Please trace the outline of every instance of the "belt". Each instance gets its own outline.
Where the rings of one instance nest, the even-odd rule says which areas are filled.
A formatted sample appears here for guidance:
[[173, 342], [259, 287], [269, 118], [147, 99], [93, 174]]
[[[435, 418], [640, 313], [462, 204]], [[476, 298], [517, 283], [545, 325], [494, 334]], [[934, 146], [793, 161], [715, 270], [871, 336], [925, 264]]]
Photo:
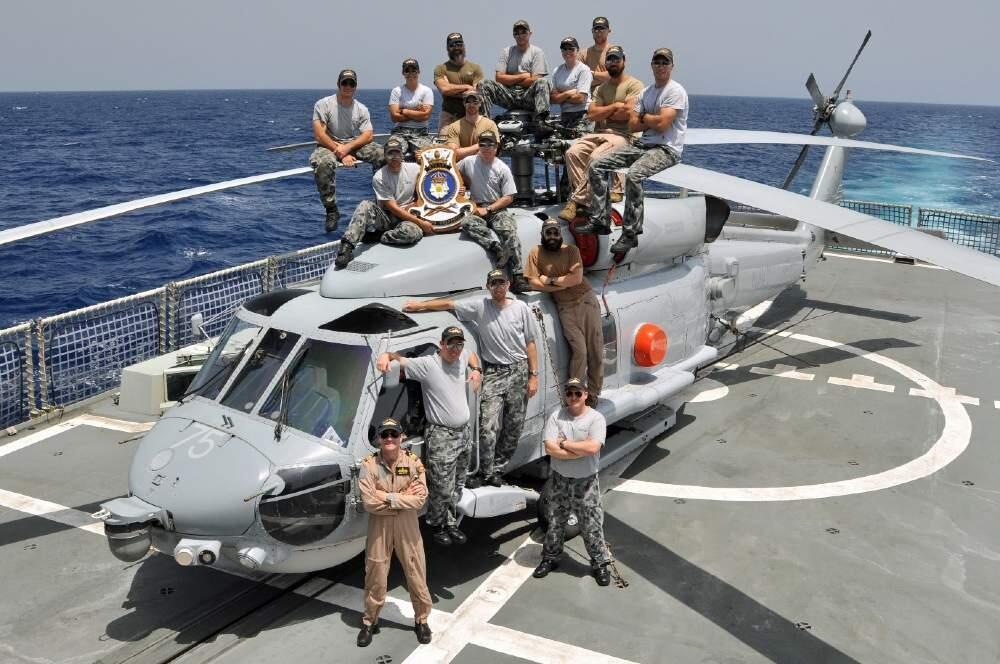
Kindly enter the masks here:
[[522, 363], [527, 361], [526, 357], [525, 359], [516, 361], [516, 362], [508, 364], [504, 364], [494, 363], [483, 361], [483, 364], [486, 369], [509, 370], [514, 368]]
[[428, 135], [428, 128], [420, 128], [400, 126], [401, 127], [395, 127], [392, 133], [405, 133], [421, 135]]
[[427, 425], [446, 429], [453, 431], [460, 432], [465, 430], [468, 425], [468, 422], [457, 427], [453, 427], [445, 425], [428, 422]]

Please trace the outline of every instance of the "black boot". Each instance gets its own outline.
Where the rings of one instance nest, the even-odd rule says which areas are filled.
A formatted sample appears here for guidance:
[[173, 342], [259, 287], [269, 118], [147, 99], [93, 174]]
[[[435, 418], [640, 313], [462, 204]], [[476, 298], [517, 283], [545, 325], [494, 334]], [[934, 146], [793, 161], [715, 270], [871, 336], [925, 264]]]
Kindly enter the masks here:
[[345, 269], [352, 259], [354, 246], [351, 242], [341, 238], [341, 241], [335, 261], [334, 265], [336, 270]]
[[611, 575], [608, 564], [604, 563], [596, 566], [592, 566], [591, 573], [594, 577], [598, 585], [603, 587], [609, 585], [611, 581]]
[[518, 273], [513, 275], [511, 282], [510, 291], [514, 293], [519, 294], [532, 291], [533, 290], [530, 283], [523, 274]]
[[576, 225], [572, 228], [572, 232], [579, 234], [584, 234], [591, 233], [599, 235], [610, 235], [611, 231], [610, 226], [599, 223], [592, 219], [586, 223]]
[[543, 558], [532, 574], [534, 578], [542, 578], [548, 575], [553, 570], [557, 568], [559, 564], [556, 559]]
[[337, 230], [340, 218], [339, 208], [335, 205], [326, 209], [325, 226], [325, 230], [328, 234]]
[[456, 526], [450, 526], [445, 529], [453, 544], [460, 545], [465, 544], [468, 540], [467, 536]]
[[611, 247], [610, 252], [613, 254], [626, 254], [629, 250], [638, 247], [638, 241], [635, 233], [630, 231], [623, 231], [616, 243]]
[[422, 644], [429, 644], [432, 639], [432, 634], [428, 624], [426, 623], [415, 623], [414, 630], [416, 634], [418, 642]]
[[377, 624], [372, 626], [365, 624], [363, 624], [358, 634], [356, 643], [358, 647], [366, 647], [371, 644], [374, 634], [377, 634], [381, 631]]
[[440, 546], [449, 546], [454, 542], [448, 533], [446, 528], [442, 526], [435, 529], [434, 533], [432, 535], [432, 541]]
[[494, 487], [498, 487], [502, 486], [503, 482], [501, 477], [498, 473], [494, 473], [488, 477], [483, 479], [483, 483]]

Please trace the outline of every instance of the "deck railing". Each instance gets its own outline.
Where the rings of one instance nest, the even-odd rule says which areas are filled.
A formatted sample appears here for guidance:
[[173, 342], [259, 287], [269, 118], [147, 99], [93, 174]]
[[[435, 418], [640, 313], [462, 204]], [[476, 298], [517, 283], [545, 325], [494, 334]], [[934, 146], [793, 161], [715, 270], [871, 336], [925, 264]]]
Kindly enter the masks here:
[[[196, 313], [203, 315], [202, 329], [211, 336], [219, 334], [235, 310], [248, 298], [273, 289], [292, 287], [318, 281], [332, 262], [339, 243], [331, 242], [176, 282], [157, 289], [26, 323], [0, 331], [0, 427], [7, 428], [109, 391], [120, 384], [122, 370], [129, 365], [186, 346], [196, 339], [189, 320]], [[913, 206], [848, 200], [842, 206], [895, 223], [944, 231], [949, 240], [1000, 256], [1000, 217], [932, 209], [920, 209], [915, 217]], [[887, 250], [849, 248], [856, 252], [892, 254]], [[736, 211], [750, 209], [735, 205]]]

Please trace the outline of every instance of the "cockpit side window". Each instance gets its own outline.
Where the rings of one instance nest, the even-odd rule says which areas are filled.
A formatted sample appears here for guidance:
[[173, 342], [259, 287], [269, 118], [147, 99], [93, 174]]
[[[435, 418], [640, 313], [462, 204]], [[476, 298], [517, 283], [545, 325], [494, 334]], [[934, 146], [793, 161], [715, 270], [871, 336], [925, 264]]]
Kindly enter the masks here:
[[288, 380], [278, 380], [273, 390], [260, 410], [260, 415], [276, 421], [281, 415], [284, 400], [285, 424], [290, 427], [343, 446], [347, 445], [369, 368], [371, 353], [368, 347], [343, 344], [310, 339], [304, 345], [298, 356], [289, 367]]
[[[383, 386], [380, 391], [371, 422], [377, 423], [388, 417], [392, 417], [401, 423], [407, 435], [411, 438], [422, 434], [425, 421], [421, 385], [416, 381], [406, 379], [404, 370], [398, 385], [387, 389]], [[437, 352], [438, 348], [435, 344], [426, 343], [412, 348], [396, 351], [405, 357], [416, 357], [430, 355]], [[374, 433], [374, 423], [369, 428], [369, 441]]]
[[258, 346], [254, 349], [222, 401], [223, 405], [248, 413], [253, 409], [263, 392], [300, 338], [298, 334], [271, 328], [265, 334]]

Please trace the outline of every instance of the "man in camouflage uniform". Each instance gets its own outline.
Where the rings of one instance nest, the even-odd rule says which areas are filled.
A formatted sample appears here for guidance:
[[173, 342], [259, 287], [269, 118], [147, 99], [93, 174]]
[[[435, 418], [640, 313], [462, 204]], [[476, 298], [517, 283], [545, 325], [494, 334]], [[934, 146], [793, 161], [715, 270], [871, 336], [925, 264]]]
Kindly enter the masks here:
[[378, 358], [376, 366], [381, 373], [388, 372], [391, 362], [396, 361], [405, 372], [407, 379], [419, 381], [422, 385], [427, 423], [424, 432], [428, 463], [429, 503], [426, 521], [434, 531], [432, 538], [438, 545], [464, 544], [468, 538], [457, 528], [457, 506], [465, 484], [471, 453], [471, 439], [469, 429], [470, 413], [466, 388], [468, 382], [475, 392], [480, 388], [482, 372], [478, 356], [464, 348], [465, 339], [462, 328], [453, 325], [443, 331], [438, 353], [410, 359], [397, 353], [385, 353]]
[[341, 166], [354, 167], [360, 161], [370, 163], [376, 171], [382, 164], [382, 152], [373, 142], [374, 132], [369, 111], [366, 106], [354, 98], [357, 86], [357, 76], [353, 69], [344, 69], [338, 75], [338, 94], [325, 97], [316, 102], [313, 113], [313, 133], [318, 146], [310, 155], [310, 164], [314, 172], [314, 179], [326, 212], [325, 229], [327, 233], [336, 231], [340, 217], [336, 196], [335, 170]]
[[566, 406], [552, 413], [547, 421], [543, 434], [545, 449], [551, 460], [551, 473], [543, 491], [547, 499], [546, 510], [548, 526], [543, 547], [543, 559], [532, 574], [536, 578], [543, 578], [558, 566], [563, 549], [565, 524], [572, 513], [580, 520], [582, 536], [590, 558], [592, 574], [601, 587], [610, 584], [610, 558], [603, 532], [603, 513], [598, 476], [600, 452], [606, 437], [606, 423], [602, 414], [586, 405], [587, 389], [583, 380], [573, 377], [564, 384]]
[[492, 107], [497, 104], [509, 110], [520, 109], [534, 111], [539, 120], [546, 118], [550, 110], [551, 81], [547, 78], [548, 70], [546, 59], [542, 49], [530, 44], [531, 30], [527, 20], [518, 20], [513, 25], [513, 36], [516, 44], [502, 48], [495, 70], [495, 80], [483, 80], [478, 87], [483, 96], [483, 114], [492, 118]]
[[473, 487], [485, 483], [501, 487], [501, 476], [517, 448], [524, 422], [527, 402], [538, 390], [538, 364], [533, 320], [530, 308], [522, 301], [508, 297], [509, 280], [503, 270], [495, 269], [486, 276], [490, 295], [453, 300], [444, 298], [420, 302], [412, 301], [404, 304], [403, 311], [410, 312], [439, 311], [454, 311], [459, 320], [475, 322], [480, 336], [480, 348], [485, 369], [480, 407], [479, 432], [480, 467], [479, 477], [470, 479], [468, 486]]
[[431, 632], [427, 623], [432, 607], [432, 601], [427, 587], [424, 549], [418, 522], [418, 512], [425, 502], [428, 494], [423, 465], [415, 455], [401, 450], [402, 427], [394, 418], [385, 418], [377, 428], [378, 451], [361, 461], [359, 487], [365, 511], [369, 513], [366, 549], [365, 606], [357, 643], [360, 648], [371, 644], [373, 634], [378, 634], [378, 615], [385, 601], [390, 563], [394, 552], [402, 565], [415, 616], [415, 630], [419, 642], [425, 644], [431, 642]]
[[363, 200], [358, 206], [342, 238], [335, 261], [335, 269], [344, 269], [352, 260], [354, 250], [367, 233], [378, 234], [383, 244], [402, 246], [414, 245], [425, 235], [431, 235], [435, 232], [432, 224], [411, 213], [405, 209], [415, 200], [415, 190], [420, 168], [416, 163], [403, 163], [403, 153], [406, 147], [405, 139], [391, 135], [384, 147], [385, 165], [374, 174], [372, 185], [377, 200]]

